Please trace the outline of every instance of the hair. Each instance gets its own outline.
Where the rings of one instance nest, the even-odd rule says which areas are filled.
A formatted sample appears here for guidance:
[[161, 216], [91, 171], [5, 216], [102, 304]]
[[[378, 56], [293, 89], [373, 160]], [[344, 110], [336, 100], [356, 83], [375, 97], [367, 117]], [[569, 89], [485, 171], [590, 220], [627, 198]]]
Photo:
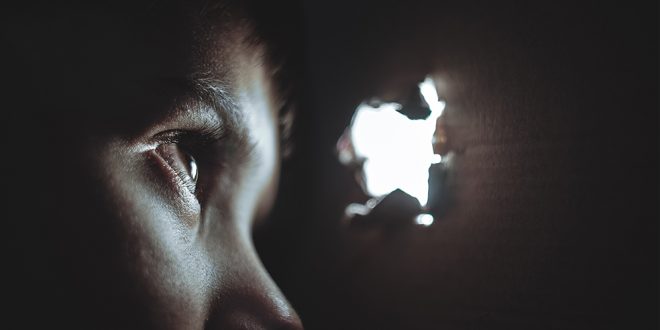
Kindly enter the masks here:
[[[93, 132], [97, 127], [77, 127], [89, 125], [86, 116], [98, 115], [98, 109], [84, 101], [94, 100], [106, 107], [120, 91], [101, 91], [93, 95], [84, 95], [95, 87], [96, 69], [112, 72], [115, 67], [105, 59], [136, 55], [128, 48], [125, 53], [112, 48], [114, 44], [125, 45], [124, 35], [132, 36], [132, 29], [155, 29], [181, 16], [177, 8], [210, 14], [209, 9], [227, 8], [224, 15], [231, 15], [251, 27], [250, 41], [263, 45], [265, 60], [277, 93], [283, 104], [280, 113], [282, 138], [287, 139], [293, 111], [298, 100], [301, 67], [300, 8], [296, 0], [276, 1], [206, 0], [190, 1], [165, 1], [137, 2], [129, 7], [116, 3], [74, 4], [26, 2], [0, 12], [0, 40], [5, 47], [0, 57], [7, 67], [1, 80], [7, 124], [2, 136], [7, 146], [5, 152], [15, 160], [3, 163], [3, 173], [12, 173], [5, 183], [14, 189], [2, 214], [11, 220], [7, 232], [26, 235], [13, 235], [4, 241], [7, 264], [15, 265], [10, 272], [11, 283], [19, 283], [8, 294], [17, 313], [13, 316], [22, 320], [32, 311], [36, 300], [43, 306], [69, 293], [59, 288], [58, 277], [42, 270], [63, 266], [56, 264], [62, 260], [59, 249], [51, 247], [51, 229], [68, 223], [65, 218], [50, 212], [68, 207], [63, 201], [58, 183], [66, 181], [67, 174], [59, 173], [63, 167], [75, 165], [65, 173], [76, 173], [81, 159], [69, 159], [60, 154], [60, 149], [66, 152], [89, 139], [80, 133]], [[111, 24], [123, 28], [121, 37], [94, 27]], [[63, 307], [56, 306], [45, 312], [48, 316], [67, 317], [67, 313], [59, 313]], [[116, 68], [130, 72], [131, 67], [120, 64]], [[142, 15], [155, 21], [141, 21]], [[178, 36], [162, 35], [161, 38], [174, 38]], [[119, 86], [126, 89], [132, 86]]]
[[[154, 0], [149, 2], [138, 2], [127, 6], [119, 3], [91, 4], [55, 4], [46, 2], [42, 4], [21, 4], [0, 12], [2, 30], [0, 34], [7, 49], [2, 55], [4, 62], [10, 64], [4, 75], [3, 90], [7, 93], [6, 104], [22, 108], [30, 107], [31, 111], [19, 115], [28, 117], [32, 123], [44, 123], [45, 127], [64, 126], [73, 121], [82, 123], [89, 112], [82, 99], [88, 97], [98, 101], [97, 95], [86, 95], [86, 90], [78, 90], [77, 85], [87, 89], [91, 85], [84, 83], [96, 69], [114, 72], [107, 61], [95, 58], [100, 55], [110, 59], [120, 56], [130, 56], [111, 46], [113, 42], [121, 46], [126, 42], [130, 42], [96, 28], [107, 25], [117, 26], [124, 35], [131, 35], [133, 28], [148, 31], [161, 38], [186, 38], [185, 33], [204, 33], [208, 31], [192, 31], [193, 28], [211, 29], [213, 24], [247, 27], [246, 42], [260, 46], [264, 53], [264, 61], [278, 100], [282, 154], [286, 156], [293, 115], [301, 94], [299, 90], [302, 73], [302, 8], [299, 0], [268, 1], [255, 0]], [[191, 18], [203, 22], [201, 26], [189, 26], [191, 31], [174, 31], [182, 35], [172, 35], [159, 31], [159, 26], [167, 26], [171, 20], [176, 24]], [[130, 74], [130, 67], [123, 66], [116, 68]]]
[[201, 6], [201, 13], [205, 16], [217, 19], [228, 19], [233, 23], [238, 23], [248, 27], [247, 42], [254, 45], [262, 45], [265, 51], [265, 63], [268, 67], [275, 86], [275, 91], [280, 101], [279, 120], [281, 143], [281, 152], [284, 157], [288, 156], [292, 150], [291, 137], [295, 113], [301, 98], [301, 86], [303, 66], [303, 36], [302, 5], [299, 0], [268, 1], [260, 0], [209, 0]]

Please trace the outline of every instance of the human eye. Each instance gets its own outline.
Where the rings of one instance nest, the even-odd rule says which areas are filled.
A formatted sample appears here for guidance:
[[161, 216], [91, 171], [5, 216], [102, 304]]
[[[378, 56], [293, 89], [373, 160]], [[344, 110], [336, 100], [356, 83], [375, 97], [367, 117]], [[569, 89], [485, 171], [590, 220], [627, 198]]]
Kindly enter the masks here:
[[207, 125], [201, 123], [197, 127], [192, 125], [185, 129], [171, 129], [155, 134], [152, 155], [156, 157], [163, 173], [176, 191], [185, 198], [193, 197], [199, 201], [201, 196], [201, 185], [203, 178], [215, 175], [222, 167], [222, 161], [223, 141], [226, 136], [225, 131], [218, 125]]
[[166, 173], [171, 181], [175, 184], [177, 189], [184, 188], [191, 194], [197, 195], [197, 184], [200, 173], [199, 165], [193, 153], [195, 153], [194, 148], [190, 146], [191, 143], [189, 135], [184, 132], [176, 131], [169, 131], [159, 135], [164, 140], [153, 151], [164, 161], [163, 164], [167, 166]]
[[182, 86], [175, 84], [171, 95], [178, 95], [171, 102], [164, 105], [165, 110], [154, 116], [142, 131], [138, 133], [132, 140], [137, 152], [145, 156], [152, 185], [160, 196], [178, 213], [185, 216], [193, 223], [198, 219], [213, 192], [218, 185], [227, 184], [231, 181], [231, 171], [234, 167], [243, 145], [239, 131], [242, 126], [237, 118], [238, 109], [227, 106], [222, 102], [214, 102], [216, 95], [208, 95], [196, 89], [187, 87], [189, 83]]
[[171, 121], [163, 125], [151, 135], [147, 156], [152, 165], [159, 188], [164, 193], [169, 196], [174, 206], [180, 207], [186, 214], [195, 217], [201, 213], [205, 199], [205, 192], [222, 174], [225, 162], [224, 152], [229, 142], [225, 141], [227, 133], [220, 121], [212, 120], [203, 120], [203, 118], [214, 118], [204, 111], [190, 111], [184, 116], [178, 116]]

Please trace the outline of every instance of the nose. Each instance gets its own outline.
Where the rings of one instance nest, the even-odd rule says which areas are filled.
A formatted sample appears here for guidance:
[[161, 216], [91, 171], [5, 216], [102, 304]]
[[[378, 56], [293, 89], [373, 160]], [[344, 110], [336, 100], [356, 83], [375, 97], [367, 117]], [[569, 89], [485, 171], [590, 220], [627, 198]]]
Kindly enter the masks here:
[[292, 329], [303, 329], [301, 321], [296, 313], [272, 279], [268, 274], [253, 249], [249, 249], [246, 253], [231, 256], [233, 266], [221, 275], [215, 299], [205, 329]]
[[228, 310], [224, 311], [217, 311], [216, 317], [209, 320], [206, 329], [270, 329], [285, 330], [302, 329], [302, 325], [300, 320], [296, 314], [286, 301], [277, 296], [269, 294], [251, 293], [249, 297], [243, 292], [241, 297], [234, 297], [228, 296], [224, 298], [231, 301], [228, 305], [224, 306]]

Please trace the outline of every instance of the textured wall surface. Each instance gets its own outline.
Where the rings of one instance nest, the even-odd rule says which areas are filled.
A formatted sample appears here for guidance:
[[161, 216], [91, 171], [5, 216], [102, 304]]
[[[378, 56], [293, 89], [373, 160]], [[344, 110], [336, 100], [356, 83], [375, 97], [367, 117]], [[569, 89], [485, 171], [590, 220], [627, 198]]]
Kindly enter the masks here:
[[[657, 186], [657, 19], [655, 6], [629, 3], [499, 2], [495, 3], [336, 1], [307, 3], [307, 101], [299, 114], [298, 149], [285, 174], [295, 187], [283, 185], [282, 203], [295, 203], [278, 231], [292, 243], [285, 248], [289, 259], [274, 258], [265, 246], [266, 261], [310, 329], [544, 329], [651, 329], [657, 320]], [[464, 149], [453, 165], [455, 202], [451, 210], [429, 228], [407, 228], [387, 235], [375, 230], [352, 230], [338, 226], [345, 204], [361, 199], [350, 175], [335, 159], [334, 145], [360, 99], [375, 95], [390, 95], [430, 71], [447, 103], [446, 113], [452, 139]]]

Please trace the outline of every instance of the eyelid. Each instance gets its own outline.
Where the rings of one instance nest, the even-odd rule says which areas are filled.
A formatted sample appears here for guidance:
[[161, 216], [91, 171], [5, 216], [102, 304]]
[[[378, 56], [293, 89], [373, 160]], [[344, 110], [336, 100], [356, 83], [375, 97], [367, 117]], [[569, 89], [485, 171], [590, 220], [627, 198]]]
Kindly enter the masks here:
[[130, 139], [128, 143], [134, 151], [139, 153], [152, 150], [164, 143], [185, 143], [190, 146], [194, 144], [199, 145], [206, 145], [222, 139], [229, 135], [231, 131], [215, 110], [208, 107], [200, 106], [175, 109], [164, 117], [149, 125], [147, 129], [140, 134]]
[[[173, 190], [178, 197], [173, 199], [182, 209], [184, 214], [193, 217], [199, 213], [201, 209], [201, 205], [196, 195], [186, 185], [176, 168], [171, 165], [162, 153], [155, 149], [147, 152], [147, 158], [167, 179], [170, 183]], [[183, 217], [190, 220], [189, 224], [195, 223], [188, 217]]]
[[188, 147], [203, 147], [216, 142], [226, 137], [228, 131], [221, 126], [203, 127], [203, 126], [193, 130], [172, 129], [155, 134], [153, 140], [159, 144], [170, 143], [179, 144]]
[[[208, 136], [214, 136], [219, 138], [225, 133], [226, 125], [215, 110], [202, 105], [193, 105], [191, 106], [186, 106], [182, 109], [175, 110], [168, 116], [154, 126], [152, 132], [159, 132], [152, 135], [155, 138], [166, 136], [165, 133], [177, 131], [184, 132], [191, 132], [195, 131]], [[177, 135], [168, 134], [173, 137]]]
[[186, 163], [191, 160], [195, 163], [194, 157], [174, 143], [167, 143], [159, 145], [155, 150], [157, 154], [161, 156], [175, 173], [176, 175], [173, 179], [180, 185], [186, 187], [190, 192], [194, 194], [196, 190], [196, 181], [192, 174], [188, 171]]
[[236, 102], [226, 86], [228, 82], [203, 74], [196, 73], [192, 75], [183, 77], [161, 77], [154, 82], [155, 90], [159, 91], [159, 101], [153, 104], [158, 108], [151, 111], [146, 111], [149, 115], [143, 119], [147, 120], [146, 126], [129, 134], [126, 143], [133, 147], [135, 151], [147, 151], [156, 147], [160, 133], [171, 130], [190, 131], [199, 131], [201, 135], [214, 137], [217, 141], [221, 135], [235, 135], [240, 131], [245, 119]]

